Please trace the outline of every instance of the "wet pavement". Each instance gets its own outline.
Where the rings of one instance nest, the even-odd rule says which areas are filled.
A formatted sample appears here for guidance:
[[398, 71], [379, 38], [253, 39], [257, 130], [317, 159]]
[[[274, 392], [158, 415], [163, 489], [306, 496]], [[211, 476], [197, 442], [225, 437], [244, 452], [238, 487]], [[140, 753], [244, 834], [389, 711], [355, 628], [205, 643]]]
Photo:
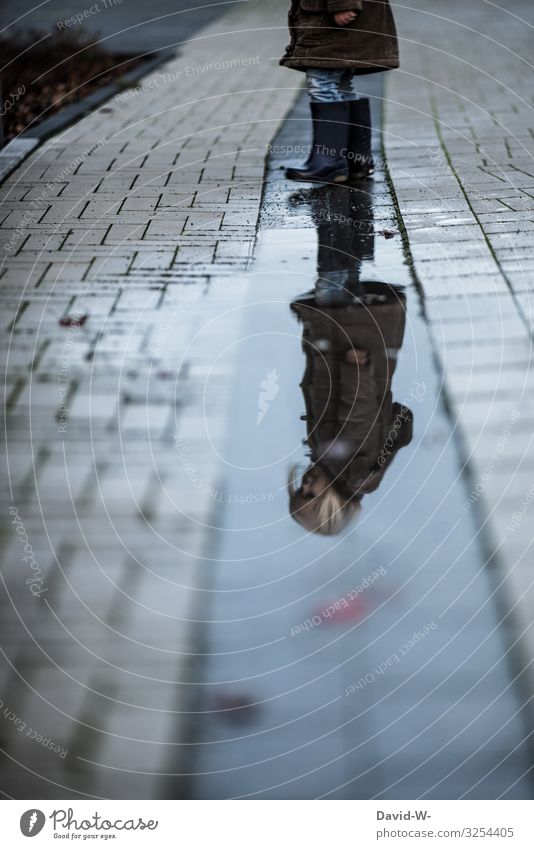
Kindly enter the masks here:
[[[216, 545], [207, 633], [200, 744], [195, 762], [194, 795], [203, 798], [531, 798], [520, 693], [514, 688], [506, 636], [473, 515], [462, 510], [467, 492], [449, 419], [439, 399], [440, 382], [419, 297], [404, 260], [394, 212], [382, 174], [356, 188], [288, 185], [280, 168], [288, 147], [301, 142], [306, 109], [301, 100], [275, 141], [281, 152], [270, 161], [257, 250], [237, 335], [220, 354], [239, 363], [231, 398], [232, 424], [229, 440], [213, 438], [213, 449], [224, 461], [224, 486], [216, 516]], [[294, 463], [304, 470], [319, 463], [356, 508], [338, 537], [311, 533], [289, 514], [288, 473]], [[377, 455], [377, 446], [387, 431], [394, 434], [387, 457]], [[296, 513], [307, 508], [297, 497]]]
[[[276, 133], [296, 94], [274, 59], [283, 50], [285, 0], [253, 0], [227, 12], [183, 46], [178, 56], [41, 146], [1, 185], [2, 215], [0, 266], [3, 336], [1, 355], [7, 397], [2, 466], [7, 484], [1, 491], [0, 747], [5, 753], [1, 767], [0, 790], [17, 798], [182, 798], [186, 795], [192, 719], [196, 706], [197, 661], [202, 619], [210, 518], [215, 501], [185, 474], [198, 455], [213, 458], [207, 481], [217, 486], [218, 463], [204, 437], [206, 416], [212, 433], [228, 427], [227, 391], [235, 371], [217, 367], [217, 396], [204, 398], [203, 384], [223, 340], [232, 338], [244, 289], [240, 276], [250, 263], [262, 193], [266, 142]], [[190, 357], [191, 344], [205, 326], [201, 356]], [[187, 440], [187, 458], [176, 440]], [[205, 63], [207, 42], [214, 65]], [[267, 73], [273, 88], [263, 86]]]
[[534, 445], [532, 378], [534, 316], [532, 274], [534, 266], [534, 136], [530, 78], [524, 71], [532, 49], [534, 6], [529, 0], [514, 0], [502, 6], [489, 6], [482, 0], [434, 0], [431, 13], [425, 0], [417, 0], [408, 7], [399, 6], [396, 17], [400, 32], [407, 40], [400, 73], [389, 76], [384, 141], [389, 170], [419, 285], [422, 291], [434, 348], [443, 376], [443, 389], [472, 479], [465, 510], [477, 511], [488, 535], [488, 551], [497, 583], [502, 584], [502, 602], [519, 649], [516, 665], [524, 678], [523, 687], [530, 709], [530, 728], [534, 728], [534, 651], [531, 508], [534, 498], [532, 458]]

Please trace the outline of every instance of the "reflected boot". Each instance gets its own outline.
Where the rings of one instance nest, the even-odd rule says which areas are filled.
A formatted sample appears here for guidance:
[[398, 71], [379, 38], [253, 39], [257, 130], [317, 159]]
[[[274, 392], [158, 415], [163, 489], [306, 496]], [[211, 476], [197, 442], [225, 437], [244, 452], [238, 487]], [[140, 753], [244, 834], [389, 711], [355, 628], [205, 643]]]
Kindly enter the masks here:
[[360, 295], [364, 290], [359, 281], [358, 269], [344, 269], [342, 270], [333, 270], [317, 278], [315, 284], [315, 302], [318, 307], [326, 307], [330, 308], [350, 306], [356, 303]]
[[302, 168], [287, 168], [286, 177], [293, 180], [317, 182], [346, 182], [349, 176], [349, 169], [345, 153], [348, 143], [348, 131], [349, 109], [348, 102], [317, 103], [312, 101], [311, 106], [313, 133], [313, 143], [311, 155]]
[[368, 98], [349, 101], [349, 118], [350, 126], [349, 131], [347, 159], [351, 178], [360, 179], [371, 176], [374, 172], [374, 163], [371, 151], [371, 124], [370, 103]]

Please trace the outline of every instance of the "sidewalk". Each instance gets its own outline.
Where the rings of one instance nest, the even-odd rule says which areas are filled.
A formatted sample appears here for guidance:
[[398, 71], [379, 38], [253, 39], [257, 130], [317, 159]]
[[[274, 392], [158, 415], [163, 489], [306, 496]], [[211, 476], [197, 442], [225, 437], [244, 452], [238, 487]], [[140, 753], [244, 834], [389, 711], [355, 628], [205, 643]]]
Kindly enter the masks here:
[[506, 11], [488, 3], [435, 0], [431, 8], [422, 0], [396, 9], [402, 44], [402, 70], [388, 78], [384, 143], [388, 165], [418, 281], [423, 292], [434, 345], [443, 374], [444, 388], [472, 477], [473, 489], [463, 508], [478, 511], [488, 535], [488, 555], [494, 568], [495, 585], [502, 585], [502, 615], [523, 652], [516, 672], [531, 663], [534, 655], [531, 506], [534, 500], [532, 445], [532, 357], [534, 245], [534, 176], [531, 66], [533, 10], [528, 0], [513, 0]]
[[[196, 674], [197, 619], [202, 617], [203, 553], [209, 542], [210, 493], [189, 485], [175, 446], [175, 437], [188, 432], [189, 464], [205, 451], [203, 386], [207, 369], [222, 337], [212, 334], [202, 356], [192, 361], [187, 349], [198, 331], [221, 313], [229, 316], [217, 332], [231, 338], [233, 308], [243, 295], [238, 273], [246, 268], [253, 248], [261, 197], [266, 148], [294, 99], [297, 80], [276, 65], [285, 43], [286, 0], [267, 4], [254, 0], [229, 11], [197, 34], [176, 59], [37, 150], [0, 189], [3, 212], [0, 274], [5, 335], [3, 355], [7, 373], [7, 458], [10, 486], [3, 491], [5, 525], [2, 574], [9, 595], [4, 624], [10, 635], [1, 682], [6, 708], [36, 733], [69, 753], [55, 755], [25, 734], [13, 735], [2, 725], [10, 760], [9, 793], [16, 797], [55, 798], [69, 795], [139, 798], [166, 795], [159, 773], [173, 773], [175, 799], [185, 792], [179, 775], [187, 772], [187, 731]], [[219, 369], [216, 396], [210, 400], [210, 427], [226, 428], [225, 394], [229, 374]]]

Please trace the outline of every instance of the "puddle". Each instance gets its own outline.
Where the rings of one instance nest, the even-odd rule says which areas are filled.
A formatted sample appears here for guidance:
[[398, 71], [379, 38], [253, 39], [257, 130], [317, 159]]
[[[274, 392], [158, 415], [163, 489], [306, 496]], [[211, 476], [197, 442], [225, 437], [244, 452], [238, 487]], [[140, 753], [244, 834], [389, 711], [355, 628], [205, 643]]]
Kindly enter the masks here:
[[[489, 582], [471, 513], [464, 506], [467, 494], [448, 418], [440, 402], [440, 385], [418, 297], [405, 264], [390, 199], [381, 176], [359, 188], [289, 185], [274, 158], [268, 174], [262, 223], [238, 333], [228, 343], [207, 382], [207, 398], [227, 357], [240, 364], [231, 400], [231, 438], [210, 434], [213, 449], [224, 469], [218, 508], [203, 678], [204, 689], [193, 790], [196, 798], [530, 798], [530, 788], [523, 777], [529, 765], [521, 750], [523, 732]], [[283, 145], [300, 132], [303, 106], [300, 102], [276, 140]]]

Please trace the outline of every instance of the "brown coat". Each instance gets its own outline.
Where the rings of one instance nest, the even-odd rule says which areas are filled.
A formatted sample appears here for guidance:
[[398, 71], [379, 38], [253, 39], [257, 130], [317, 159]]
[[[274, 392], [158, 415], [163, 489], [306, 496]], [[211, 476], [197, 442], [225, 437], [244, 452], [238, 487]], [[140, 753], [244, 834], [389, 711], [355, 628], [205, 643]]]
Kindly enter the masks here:
[[[313, 68], [353, 69], [356, 74], [371, 73], [399, 67], [398, 44], [394, 20], [389, 0], [292, 0], [289, 16], [290, 42], [279, 64], [298, 70]], [[352, 23], [343, 27], [337, 26], [333, 17], [334, 13], [349, 10], [360, 10], [357, 19]]]
[[[337, 490], [347, 499], [357, 498], [376, 489], [397, 451], [412, 440], [413, 415], [407, 407], [392, 401], [391, 384], [396, 362], [394, 354], [402, 345], [405, 322], [405, 296], [384, 285], [383, 291], [387, 293], [385, 302], [341, 308], [316, 308], [313, 299], [293, 302], [292, 307], [304, 325], [303, 344], [307, 362], [301, 386], [306, 404], [307, 440], [313, 462], [322, 465], [329, 473]], [[346, 363], [344, 353], [353, 346], [369, 352], [369, 363], [362, 366]], [[377, 290], [381, 284], [373, 284]]]

